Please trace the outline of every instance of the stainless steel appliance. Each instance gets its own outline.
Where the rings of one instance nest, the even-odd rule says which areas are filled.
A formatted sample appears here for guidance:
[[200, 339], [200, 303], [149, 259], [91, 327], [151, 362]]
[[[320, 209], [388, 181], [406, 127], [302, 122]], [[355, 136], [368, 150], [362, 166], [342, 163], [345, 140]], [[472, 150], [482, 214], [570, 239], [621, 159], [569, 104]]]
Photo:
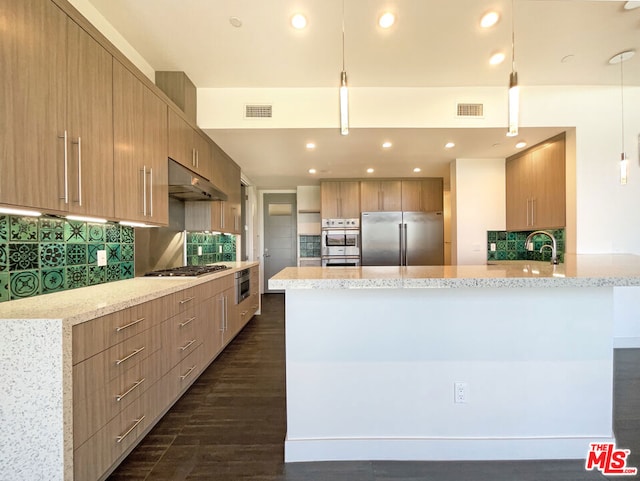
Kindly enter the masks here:
[[322, 266], [356, 266], [360, 264], [360, 219], [354, 218], [350, 219], [322, 219], [321, 246]]
[[366, 212], [361, 214], [361, 232], [362, 236], [361, 257], [363, 266], [406, 265], [442, 265], [444, 261], [444, 254], [443, 217], [441, 212]]
[[184, 266], [172, 268], [153, 271], [145, 273], [145, 276], [156, 277], [195, 277], [228, 269], [230, 267], [220, 264], [211, 264], [213, 265], [191, 266]]
[[210, 182], [196, 174], [174, 160], [169, 159], [168, 164], [168, 178], [169, 184], [168, 188], [169, 196], [182, 200], [195, 201], [204, 201], [227, 200], [228, 196]]
[[244, 269], [239, 271], [234, 274], [235, 284], [235, 296], [236, 304], [239, 304], [243, 300], [251, 295], [250, 288], [250, 269]]

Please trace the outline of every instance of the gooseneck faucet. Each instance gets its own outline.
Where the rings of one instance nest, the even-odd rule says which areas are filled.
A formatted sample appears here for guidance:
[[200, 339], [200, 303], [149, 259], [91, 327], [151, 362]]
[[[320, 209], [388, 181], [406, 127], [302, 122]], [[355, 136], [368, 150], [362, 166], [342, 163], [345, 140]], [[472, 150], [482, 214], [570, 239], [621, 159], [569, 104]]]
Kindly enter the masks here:
[[550, 233], [546, 231], [534, 231], [528, 235], [525, 241], [525, 248], [527, 251], [531, 241], [534, 236], [539, 234], [543, 234], [547, 236], [551, 239], [552, 243], [551, 245], [547, 244], [543, 245], [540, 249], [540, 252], [542, 252], [544, 248], [551, 248], [551, 264], [558, 265], [557, 252], [557, 243], [555, 237]]

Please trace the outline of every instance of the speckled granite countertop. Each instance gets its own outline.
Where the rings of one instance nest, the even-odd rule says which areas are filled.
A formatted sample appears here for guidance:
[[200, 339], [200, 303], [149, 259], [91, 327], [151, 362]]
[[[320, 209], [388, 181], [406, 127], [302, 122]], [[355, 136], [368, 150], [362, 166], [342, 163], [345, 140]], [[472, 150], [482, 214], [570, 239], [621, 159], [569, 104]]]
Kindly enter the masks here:
[[258, 262], [228, 262], [223, 263], [231, 268], [224, 271], [205, 275], [196, 278], [164, 277], [141, 277], [108, 283], [23, 299], [0, 303], [0, 319], [64, 319], [66, 323], [73, 325], [167, 295], [191, 287], [232, 274], [238, 270], [258, 265]]
[[474, 287], [587, 287], [610, 286], [640, 286], [640, 256], [623, 254], [599, 255], [567, 255], [565, 257], [565, 263], [555, 266], [546, 262], [526, 261], [499, 261], [484, 265], [384, 267], [332, 267], [328, 268], [314, 267], [286, 268], [268, 280], [270, 289], [314, 288], [331, 289], [358, 288], [451, 288]]

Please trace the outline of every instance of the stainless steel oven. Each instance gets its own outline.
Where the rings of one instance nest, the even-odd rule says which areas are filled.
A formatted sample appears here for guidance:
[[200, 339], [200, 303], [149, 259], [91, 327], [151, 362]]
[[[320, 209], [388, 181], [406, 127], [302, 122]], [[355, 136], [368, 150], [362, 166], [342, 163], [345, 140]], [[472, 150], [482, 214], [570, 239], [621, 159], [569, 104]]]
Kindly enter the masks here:
[[322, 219], [321, 246], [322, 266], [354, 266], [359, 265], [360, 261], [360, 229], [359, 231], [360, 219]]
[[250, 288], [250, 269], [244, 269], [239, 271], [234, 274], [235, 284], [235, 300], [236, 304], [238, 304], [251, 295]]
[[356, 267], [360, 266], [360, 257], [348, 257], [346, 256], [342, 257], [336, 256], [334, 257], [326, 257], [322, 258], [322, 267]]

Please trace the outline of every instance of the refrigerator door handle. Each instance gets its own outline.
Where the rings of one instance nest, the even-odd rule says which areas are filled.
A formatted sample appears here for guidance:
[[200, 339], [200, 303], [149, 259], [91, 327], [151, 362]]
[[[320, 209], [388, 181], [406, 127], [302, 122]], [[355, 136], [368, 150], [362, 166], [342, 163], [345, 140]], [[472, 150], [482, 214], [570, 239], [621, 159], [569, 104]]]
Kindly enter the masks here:
[[404, 242], [404, 238], [403, 225], [401, 222], [399, 225], [398, 223], [399, 229], [399, 250], [398, 248], [399, 256], [399, 264], [401, 267], [404, 263], [403, 250]]
[[404, 261], [403, 265], [407, 266], [409, 265], [408, 254], [408, 248], [407, 237], [408, 239], [407, 230], [408, 228], [406, 222], [404, 225], [403, 223], [404, 229], [404, 240], [403, 247], [404, 257]]

